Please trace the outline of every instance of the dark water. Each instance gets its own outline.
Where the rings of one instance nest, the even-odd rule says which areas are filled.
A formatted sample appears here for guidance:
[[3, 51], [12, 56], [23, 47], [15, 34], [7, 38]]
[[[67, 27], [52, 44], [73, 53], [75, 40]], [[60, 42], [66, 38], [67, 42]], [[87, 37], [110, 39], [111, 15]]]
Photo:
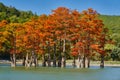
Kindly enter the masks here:
[[29, 68], [19, 67], [21, 66], [14, 68], [12, 68], [8, 65], [0, 65], [0, 80], [120, 80], [120, 67], [106, 67], [103, 69], [98, 68], [100, 67], [93, 66], [88, 69], [78, 69], [69, 67], [65, 68], [51, 68], [45, 67], [47, 68], [41, 67], [33, 68]]

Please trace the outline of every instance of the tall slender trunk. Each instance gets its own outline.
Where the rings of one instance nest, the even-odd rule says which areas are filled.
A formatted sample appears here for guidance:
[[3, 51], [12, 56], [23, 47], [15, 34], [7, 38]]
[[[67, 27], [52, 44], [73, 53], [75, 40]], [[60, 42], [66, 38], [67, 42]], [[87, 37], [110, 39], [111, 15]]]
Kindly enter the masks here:
[[14, 49], [13, 47], [14, 51], [10, 57], [11, 59], [11, 67], [16, 67], [16, 36], [17, 35], [13, 36], [13, 45]]
[[65, 56], [62, 56], [61, 65], [62, 68], [66, 66], [66, 63]]
[[11, 60], [11, 67], [16, 67], [16, 56], [17, 55], [13, 54], [10, 56]]
[[56, 42], [54, 45], [54, 50], [53, 61], [53, 67], [56, 67]]
[[51, 65], [51, 60], [50, 49], [50, 42], [48, 42], [48, 61], [47, 59], [48, 67], [52, 66]]
[[90, 47], [91, 41], [90, 34], [90, 30], [89, 32], [88, 30], [86, 39], [87, 41], [86, 40], [87, 45], [85, 46], [87, 53], [86, 51], [85, 58], [85, 68], [89, 68], [90, 64], [90, 57], [89, 59], [90, 55]]
[[76, 67], [79, 68], [80, 68], [80, 57], [78, 56]]
[[61, 56], [59, 56], [58, 59], [58, 67], [61, 67]]
[[22, 65], [25, 66], [25, 58], [26, 60], [25, 55], [23, 58]]
[[36, 54], [35, 63], [37, 67], [38, 65], [38, 58]]
[[83, 68], [85, 68], [86, 64], [85, 65], [86, 59], [85, 54], [84, 52], [83, 61]]
[[61, 58], [62, 48], [62, 42], [60, 38], [60, 43], [59, 48], [60, 46], [60, 50], [59, 53], [60, 51], [58, 58], [58, 67], [61, 67], [61, 63], [62, 57]]
[[83, 68], [89, 68], [90, 66], [90, 59], [88, 57], [84, 56], [83, 59]]
[[85, 64], [85, 68], [86, 68], [90, 67], [88, 65], [89, 61], [87, 56], [86, 58]]
[[[45, 53], [41, 53], [43, 54], [42, 57], [42, 66], [45, 67], [46, 67], [46, 60]], [[43, 49], [44, 51], [44, 46], [42, 47]]]
[[101, 55], [101, 59], [100, 66], [102, 68], [104, 68], [104, 57], [105, 56]]
[[75, 55], [73, 58], [73, 64], [72, 62], [73, 67], [76, 67]]
[[25, 62], [25, 67], [30, 67], [30, 64], [28, 52], [27, 51]]
[[64, 38], [63, 43], [63, 51], [62, 56], [61, 67], [65, 67], [66, 65], [66, 47], [65, 49], [66, 44], [66, 40]]
[[83, 62], [83, 58], [85, 57], [81, 55], [80, 63], [80, 67], [83, 68], [84, 67]]
[[51, 59], [50, 54], [48, 54], [48, 58], [47, 63], [48, 63], [48, 67], [51, 67]]
[[31, 60], [31, 65], [34, 67], [38, 66], [37, 65], [37, 57], [34, 50], [33, 49], [31, 58], [30, 62]]
[[90, 44], [87, 45], [87, 49], [86, 62], [86, 68], [89, 68], [90, 66], [90, 45], [89, 47]]
[[38, 59], [36, 55], [35, 62], [35, 67], [38, 66]]
[[83, 58], [83, 68], [89, 68], [90, 66], [90, 61], [89, 57], [85, 56]]
[[83, 51], [82, 62], [82, 67], [85, 68], [85, 55], [86, 57], [85, 50], [85, 46], [83, 47]]
[[91, 67], [90, 66], [90, 57], [87, 57], [87, 68]]
[[77, 52], [79, 52], [77, 62], [76, 66], [78, 67], [76, 68], [80, 68], [81, 67], [80, 63], [81, 65], [81, 59], [80, 50]]
[[42, 57], [42, 66], [45, 67], [46, 67], [46, 61], [45, 54], [43, 54]]

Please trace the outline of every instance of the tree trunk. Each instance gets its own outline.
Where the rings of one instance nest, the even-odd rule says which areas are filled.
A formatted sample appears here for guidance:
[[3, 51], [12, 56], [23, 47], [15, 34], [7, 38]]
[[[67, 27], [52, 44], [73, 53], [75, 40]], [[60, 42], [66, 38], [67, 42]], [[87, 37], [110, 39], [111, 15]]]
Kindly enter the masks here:
[[78, 57], [76, 67], [79, 68], [80, 68], [80, 59], [78, 55]]
[[88, 57], [86, 57], [85, 66], [85, 68], [89, 68], [89, 61]]
[[59, 56], [58, 61], [58, 67], [61, 67], [61, 56]]
[[88, 56], [88, 65], [87, 63], [89, 69], [90, 65], [90, 58]]
[[46, 67], [46, 59], [44, 53], [42, 56], [42, 66], [45, 67]]
[[63, 51], [62, 56], [61, 67], [65, 67], [66, 65], [66, 51], [65, 53], [66, 50], [65, 45], [66, 47], [65, 43], [66, 45], [66, 40], [64, 38], [63, 43]]
[[56, 67], [56, 44], [54, 44], [54, 53], [53, 57], [54, 55], [53, 60], [53, 67]]
[[58, 67], [61, 67], [61, 63], [62, 57], [61, 58], [62, 48], [62, 42], [60, 38], [60, 52], [58, 58]]
[[73, 67], [76, 67], [75, 55], [73, 58], [73, 64], [72, 62]]
[[11, 58], [11, 67], [16, 67], [16, 34], [15, 37], [13, 35], [13, 47], [14, 51], [10, 58]]
[[81, 67], [80, 64], [81, 56], [80, 55], [80, 51], [79, 49], [79, 53], [76, 66], [78, 67], [76, 68], [80, 68]]
[[105, 56], [101, 55], [101, 59], [100, 68], [104, 68], [104, 57]]
[[86, 68], [89, 68], [90, 66], [90, 58], [88, 57], [86, 57]]
[[80, 67], [83, 68], [83, 57], [81, 55], [80, 63]]
[[25, 62], [25, 67], [30, 67], [30, 63], [28, 53], [27, 51]]
[[62, 56], [61, 65], [62, 68], [66, 66], [66, 63], [65, 56]]
[[22, 65], [25, 66], [25, 57], [23, 57]]
[[38, 57], [36, 56], [35, 60], [36, 64], [35, 62], [36, 66], [34, 67], [38, 66]]
[[[85, 63], [86, 62], [86, 58], [84, 54], [84, 57], [83, 57], [83, 68], [85, 68], [86, 64]], [[85, 54], [85, 53], [84, 53]]]
[[47, 61], [48, 67], [51, 67], [51, 58], [49, 53], [48, 56], [48, 60]]
[[48, 67], [52, 66], [51, 65], [51, 61], [50, 50], [50, 42], [48, 42], [48, 61], [47, 59]]
[[31, 65], [34, 67], [38, 66], [37, 65], [37, 57], [34, 51], [32, 51], [31, 61]]
[[10, 56], [11, 60], [11, 67], [16, 67], [16, 56], [17, 55], [13, 54]]

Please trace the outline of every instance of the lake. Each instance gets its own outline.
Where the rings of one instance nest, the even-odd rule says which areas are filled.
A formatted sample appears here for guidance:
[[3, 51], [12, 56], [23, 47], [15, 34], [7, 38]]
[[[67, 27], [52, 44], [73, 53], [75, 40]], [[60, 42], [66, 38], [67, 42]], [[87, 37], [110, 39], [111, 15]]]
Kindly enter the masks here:
[[3, 64], [5, 65], [1, 64], [3, 65], [0, 64], [0, 80], [120, 80], [120, 67], [112, 67], [108, 66], [102, 69], [98, 67], [100, 66], [93, 66], [87, 69], [79, 69], [73, 68], [69, 66], [66, 67], [68, 68], [61, 68], [45, 67], [30, 68], [26, 68], [21, 66], [15, 68], [11, 68], [10, 66], [6, 64], [7, 65]]

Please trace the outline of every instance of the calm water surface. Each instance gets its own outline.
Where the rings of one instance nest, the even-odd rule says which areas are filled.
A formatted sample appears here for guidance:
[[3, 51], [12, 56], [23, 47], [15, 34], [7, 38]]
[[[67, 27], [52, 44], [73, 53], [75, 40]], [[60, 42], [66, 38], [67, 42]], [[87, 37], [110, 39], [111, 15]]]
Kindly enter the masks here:
[[78, 69], [69, 67], [65, 68], [49, 68], [45, 67], [47, 68], [42, 67], [32, 68], [28, 68], [20, 67], [12, 68], [8, 65], [1, 65], [0, 63], [0, 80], [120, 80], [120, 67], [106, 67], [103, 69], [98, 68], [100, 67], [93, 66], [88, 69]]

